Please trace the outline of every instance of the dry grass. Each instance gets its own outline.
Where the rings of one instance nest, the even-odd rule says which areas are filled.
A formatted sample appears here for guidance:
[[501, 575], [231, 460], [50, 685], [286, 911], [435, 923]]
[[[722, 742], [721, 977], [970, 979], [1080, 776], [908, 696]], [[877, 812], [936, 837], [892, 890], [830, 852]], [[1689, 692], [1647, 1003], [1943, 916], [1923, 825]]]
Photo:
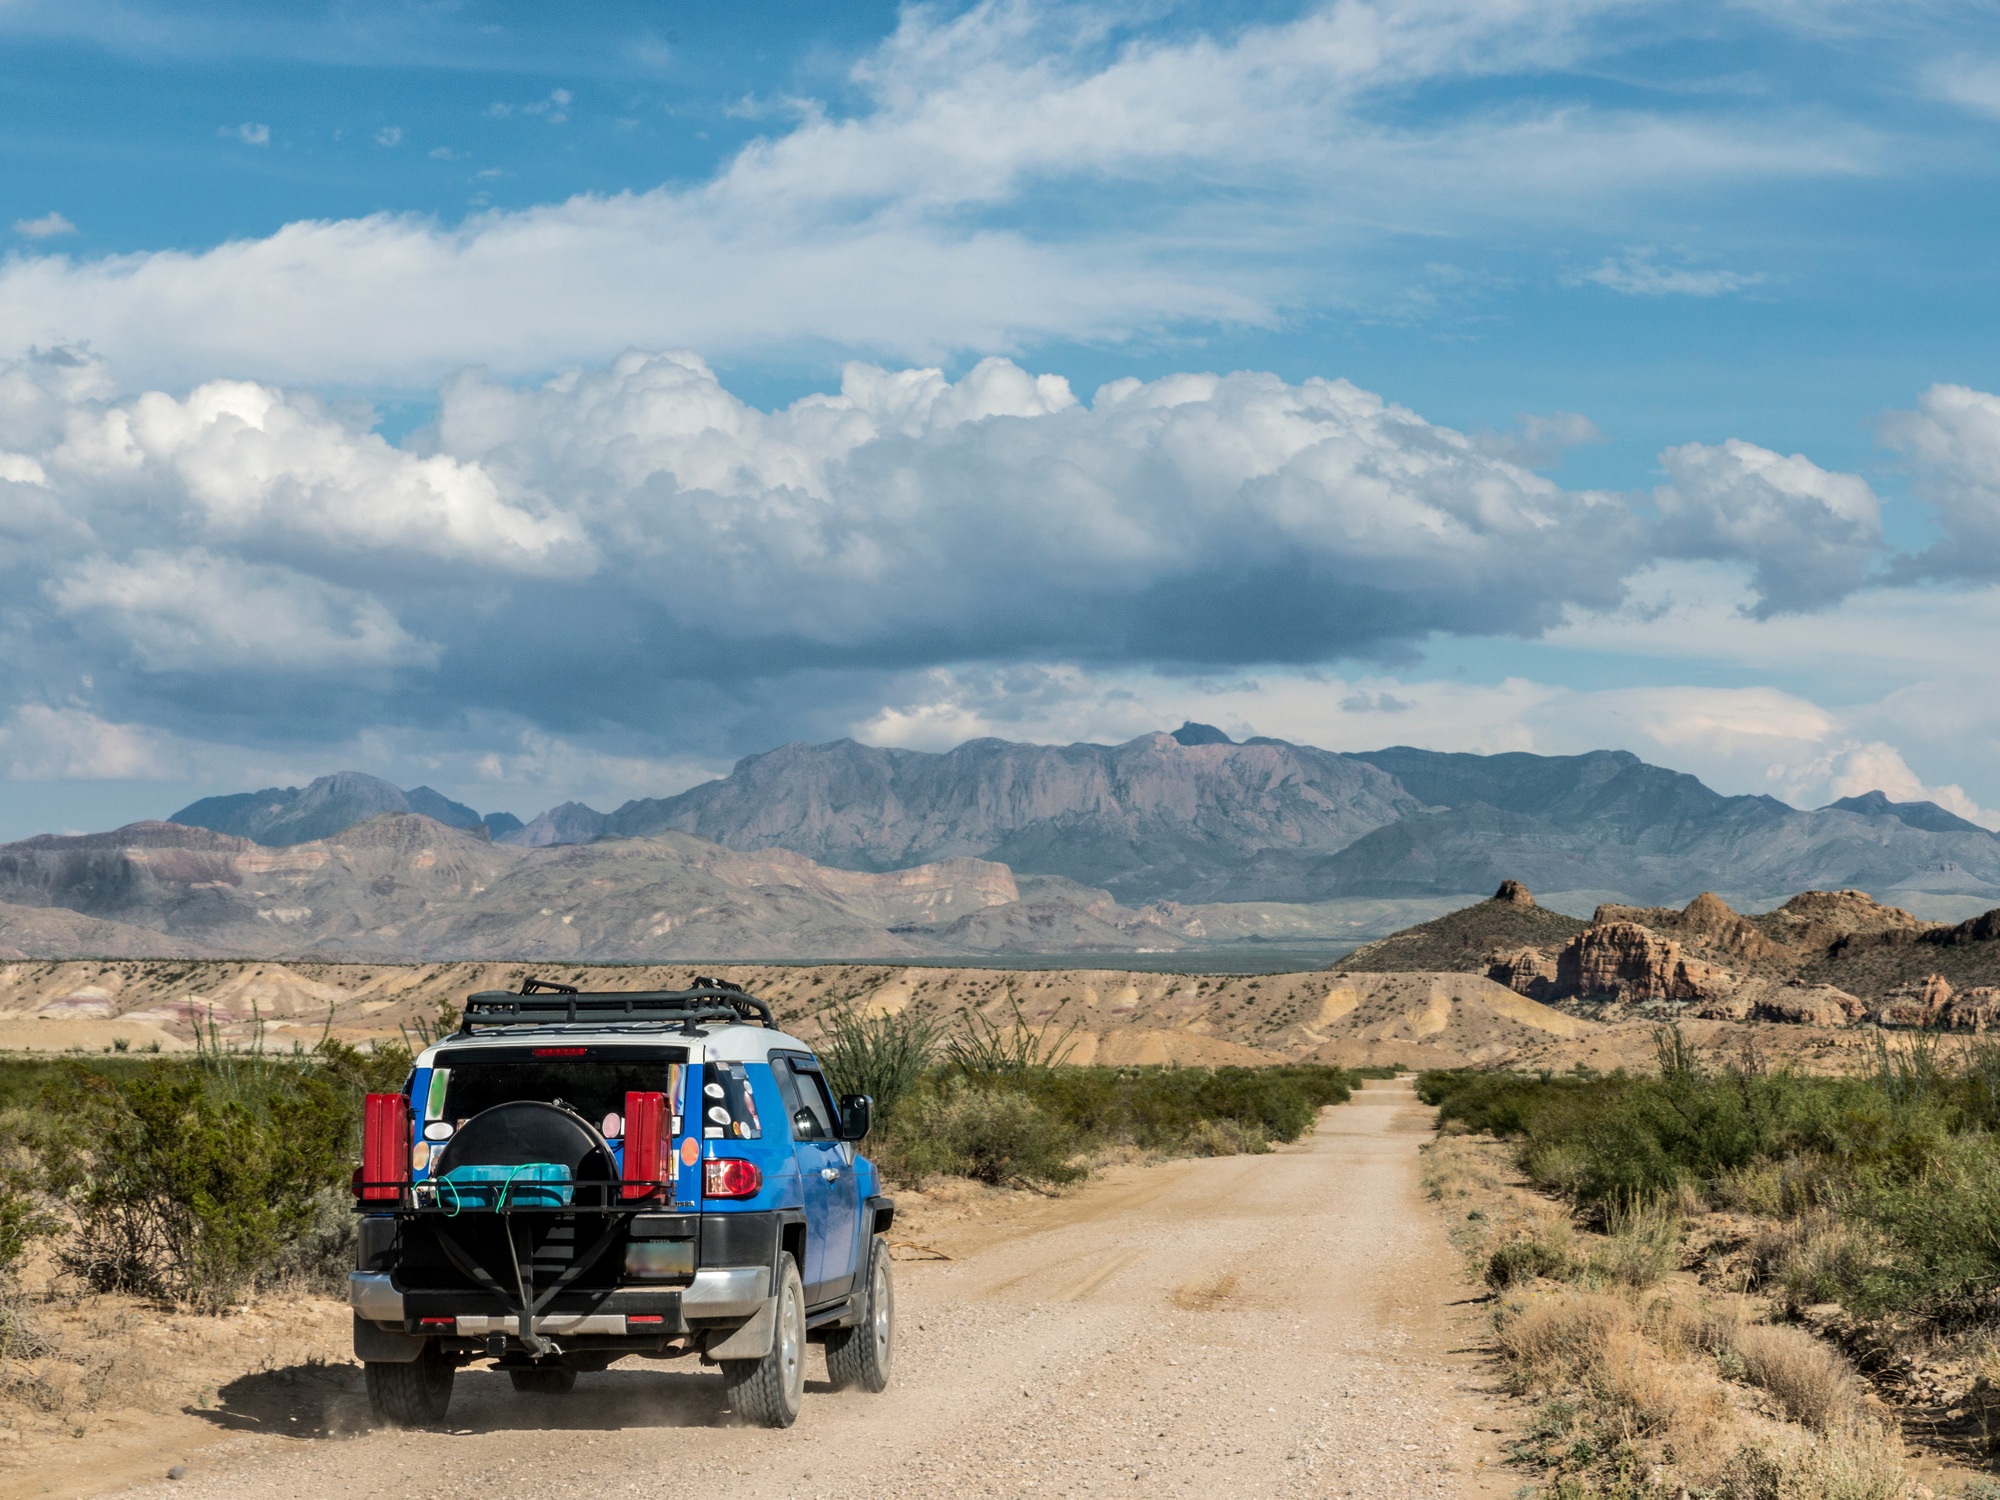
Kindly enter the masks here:
[[11, 1406], [19, 1412], [67, 1424], [93, 1414], [156, 1404], [163, 1372], [158, 1356], [132, 1336], [137, 1322], [129, 1307], [90, 1305], [64, 1320], [28, 1315], [17, 1305], [5, 1311], [6, 1338], [0, 1341], [0, 1412]]
[[[1505, 1181], [1507, 1146], [1484, 1138], [1445, 1137], [1427, 1147], [1424, 1187], [1449, 1213], [1454, 1240], [1476, 1257], [1476, 1275], [1508, 1262], [1493, 1337], [1514, 1392], [1543, 1398], [1543, 1415], [1518, 1457], [1557, 1468], [1534, 1491], [1545, 1497], [1701, 1494], [1713, 1500], [1901, 1500], [1915, 1494], [1894, 1429], [1869, 1419], [1861, 1380], [1838, 1352], [1796, 1327], [1768, 1324], [1763, 1296], [1710, 1296], [1678, 1273], [1686, 1223], [1710, 1208], [1698, 1191], [1628, 1203], [1607, 1216], [1603, 1235], [1579, 1228], [1561, 1206]], [[1779, 1291], [1779, 1308], [1809, 1295], [1829, 1267], [1868, 1250], [1833, 1212], [1814, 1200], [1810, 1163], [1722, 1185], [1717, 1196], [1792, 1209], [1755, 1245], [1755, 1279]], [[1533, 1163], [1542, 1177], [1561, 1174], [1562, 1162]], [[2000, 1346], [1997, 1342], [1990, 1387], [2000, 1392]], [[2000, 1393], [1992, 1399], [1995, 1434], [2000, 1437]]]
[[1602, 1367], [1613, 1335], [1631, 1331], [1635, 1325], [1634, 1311], [1624, 1299], [1600, 1293], [1565, 1292], [1502, 1305], [1495, 1324], [1496, 1344], [1509, 1362], [1509, 1383], [1517, 1393], [1558, 1390], [1583, 1383]]
[[1769, 1392], [1790, 1419], [1823, 1434], [1845, 1429], [1861, 1419], [1864, 1409], [1862, 1391], [1850, 1365], [1840, 1354], [1798, 1328], [1750, 1324], [1734, 1331], [1733, 1351], [1741, 1362], [1744, 1380]]
[[1655, 1199], [1635, 1199], [1611, 1209], [1605, 1239], [1591, 1251], [1586, 1265], [1600, 1278], [1640, 1290], [1651, 1286], [1679, 1265], [1684, 1228], [1677, 1204]]
[[[1564, 1397], [1563, 1409], [1581, 1413], [1601, 1453], [1618, 1449], [1651, 1462], [1670, 1463], [1687, 1486], [1722, 1500], [1890, 1500], [1908, 1493], [1899, 1446], [1888, 1430], [1867, 1419], [1858, 1382], [1842, 1358], [1797, 1329], [1740, 1322], [1732, 1309], [1688, 1306], [1660, 1297], [1641, 1313], [1623, 1294], [1568, 1289], [1507, 1304], [1496, 1319], [1496, 1342], [1509, 1367], [1509, 1382], [1514, 1391]], [[1731, 1398], [1724, 1370], [1765, 1391], [1795, 1427], [1796, 1436], [1776, 1440]], [[1560, 1493], [1595, 1494], [1587, 1485]]]
[[1914, 1483], [1904, 1471], [1899, 1442], [1889, 1430], [1872, 1423], [1821, 1437], [1788, 1444], [1753, 1443], [1740, 1446], [1717, 1477], [1713, 1490], [1731, 1500], [1900, 1500], [1915, 1493]]
[[1477, 1194], [1496, 1194], [1503, 1191], [1504, 1185], [1494, 1166], [1490, 1144], [1466, 1140], [1462, 1131], [1423, 1147], [1425, 1167], [1421, 1182], [1429, 1198], [1443, 1202], [1467, 1199]]
[[1776, 1219], [1790, 1219], [1825, 1206], [1832, 1200], [1831, 1177], [1824, 1165], [1813, 1158], [1793, 1156], [1780, 1160], [1765, 1159], [1723, 1173], [1709, 1193], [1716, 1207]]

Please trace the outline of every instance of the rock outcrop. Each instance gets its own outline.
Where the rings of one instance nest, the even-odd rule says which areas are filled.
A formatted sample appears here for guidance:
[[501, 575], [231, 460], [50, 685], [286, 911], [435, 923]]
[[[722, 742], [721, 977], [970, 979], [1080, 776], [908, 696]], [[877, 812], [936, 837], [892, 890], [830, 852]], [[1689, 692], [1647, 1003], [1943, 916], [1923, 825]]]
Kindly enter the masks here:
[[1935, 1027], [1943, 1024], [1955, 997], [1952, 986], [1940, 975], [1933, 973], [1920, 982], [1900, 985], [1884, 994], [1871, 1009], [1870, 1016], [1878, 1025], [1891, 1028], [1912, 1029]]
[[1773, 940], [1712, 893], [1704, 892], [1679, 911], [1671, 908], [1639, 908], [1609, 904], [1600, 905], [1593, 916], [1593, 925], [1623, 921], [1638, 923], [1681, 943], [1684, 949], [1708, 962], [1719, 962], [1732, 967], [1787, 965], [1797, 960], [1789, 950]]
[[1942, 1008], [1939, 1024], [1954, 1031], [1985, 1032], [2000, 1025], [2000, 987], [1983, 986], [1970, 989], [1956, 995]]
[[1717, 997], [1730, 987], [1730, 977], [1715, 967], [1683, 956], [1680, 944], [1634, 921], [1609, 921], [1591, 927], [1571, 941], [1556, 958], [1556, 993], [1565, 997], [1615, 999], [1629, 1003], [1666, 1002], [1697, 1003]]
[[1530, 947], [1494, 953], [1489, 960], [1487, 977], [1521, 995], [1538, 1000], [1549, 998], [1555, 993], [1557, 981], [1557, 964], [1555, 959], [1539, 949]]
[[1527, 887], [1517, 880], [1510, 878], [1502, 881], [1492, 900], [1512, 905], [1526, 907], [1536, 907], [1536, 902]]
[[1825, 1026], [1845, 1026], [1861, 1020], [1867, 1011], [1861, 1000], [1833, 986], [1790, 983], [1776, 988], [1762, 995], [1751, 1004], [1749, 1015], [1751, 1019], [1793, 1024]]

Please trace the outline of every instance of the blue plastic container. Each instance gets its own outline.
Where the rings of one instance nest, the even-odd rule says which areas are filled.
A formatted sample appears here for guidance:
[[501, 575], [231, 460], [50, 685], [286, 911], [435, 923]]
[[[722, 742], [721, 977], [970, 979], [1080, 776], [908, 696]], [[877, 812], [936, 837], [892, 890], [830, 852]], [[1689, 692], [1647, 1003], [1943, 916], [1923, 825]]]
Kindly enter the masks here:
[[561, 1163], [532, 1163], [518, 1166], [466, 1165], [450, 1169], [438, 1183], [439, 1205], [449, 1207], [455, 1202], [462, 1210], [492, 1210], [503, 1206], [524, 1208], [569, 1206], [574, 1200], [571, 1169]]

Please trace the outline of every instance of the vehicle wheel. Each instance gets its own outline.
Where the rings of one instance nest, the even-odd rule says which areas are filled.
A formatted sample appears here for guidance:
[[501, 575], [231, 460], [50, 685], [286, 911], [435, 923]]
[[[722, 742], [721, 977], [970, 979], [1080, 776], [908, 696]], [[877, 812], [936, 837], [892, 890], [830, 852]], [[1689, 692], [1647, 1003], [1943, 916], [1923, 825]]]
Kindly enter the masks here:
[[365, 1384], [372, 1411], [379, 1421], [402, 1428], [418, 1428], [436, 1425], [444, 1420], [450, 1403], [456, 1368], [435, 1340], [427, 1340], [421, 1355], [415, 1361], [394, 1363], [375, 1361], [365, 1362]]
[[854, 1327], [829, 1330], [825, 1341], [826, 1361], [831, 1381], [837, 1389], [859, 1388], [875, 1394], [885, 1390], [890, 1380], [894, 1331], [894, 1298], [890, 1259], [884, 1239], [875, 1235], [870, 1244], [861, 1321]]
[[778, 1297], [772, 1349], [759, 1360], [721, 1360], [723, 1378], [735, 1411], [746, 1420], [769, 1428], [789, 1428], [797, 1417], [803, 1399], [805, 1332], [803, 1292], [796, 1262], [786, 1254]]
[[513, 1388], [518, 1392], [553, 1395], [567, 1395], [575, 1385], [577, 1373], [574, 1369], [558, 1366], [517, 1369], [508, 1371]]

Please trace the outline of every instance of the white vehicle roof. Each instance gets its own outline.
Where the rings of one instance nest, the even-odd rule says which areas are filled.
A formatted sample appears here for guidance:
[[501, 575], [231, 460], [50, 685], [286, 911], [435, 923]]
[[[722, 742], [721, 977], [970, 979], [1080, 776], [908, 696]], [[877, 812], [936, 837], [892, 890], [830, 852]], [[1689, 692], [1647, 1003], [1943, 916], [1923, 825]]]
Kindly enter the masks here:
[[700, 1045], [707, 1061], [765, 1062], [771, 1050], [812, 1052], [811, 1045], [788, 1034], [751, 1023], [698, 1022], [699, 1038], [686, 1037], [678, 1023], [653, 1022], [595, 1025], [562, 1024], [497, 1026], [443, 1038], [420, 1054], [415, 1066], [430, 1069], [440, 1047], [454, 1051], [555, 1044], [588, 1046], [647, 1045]]

